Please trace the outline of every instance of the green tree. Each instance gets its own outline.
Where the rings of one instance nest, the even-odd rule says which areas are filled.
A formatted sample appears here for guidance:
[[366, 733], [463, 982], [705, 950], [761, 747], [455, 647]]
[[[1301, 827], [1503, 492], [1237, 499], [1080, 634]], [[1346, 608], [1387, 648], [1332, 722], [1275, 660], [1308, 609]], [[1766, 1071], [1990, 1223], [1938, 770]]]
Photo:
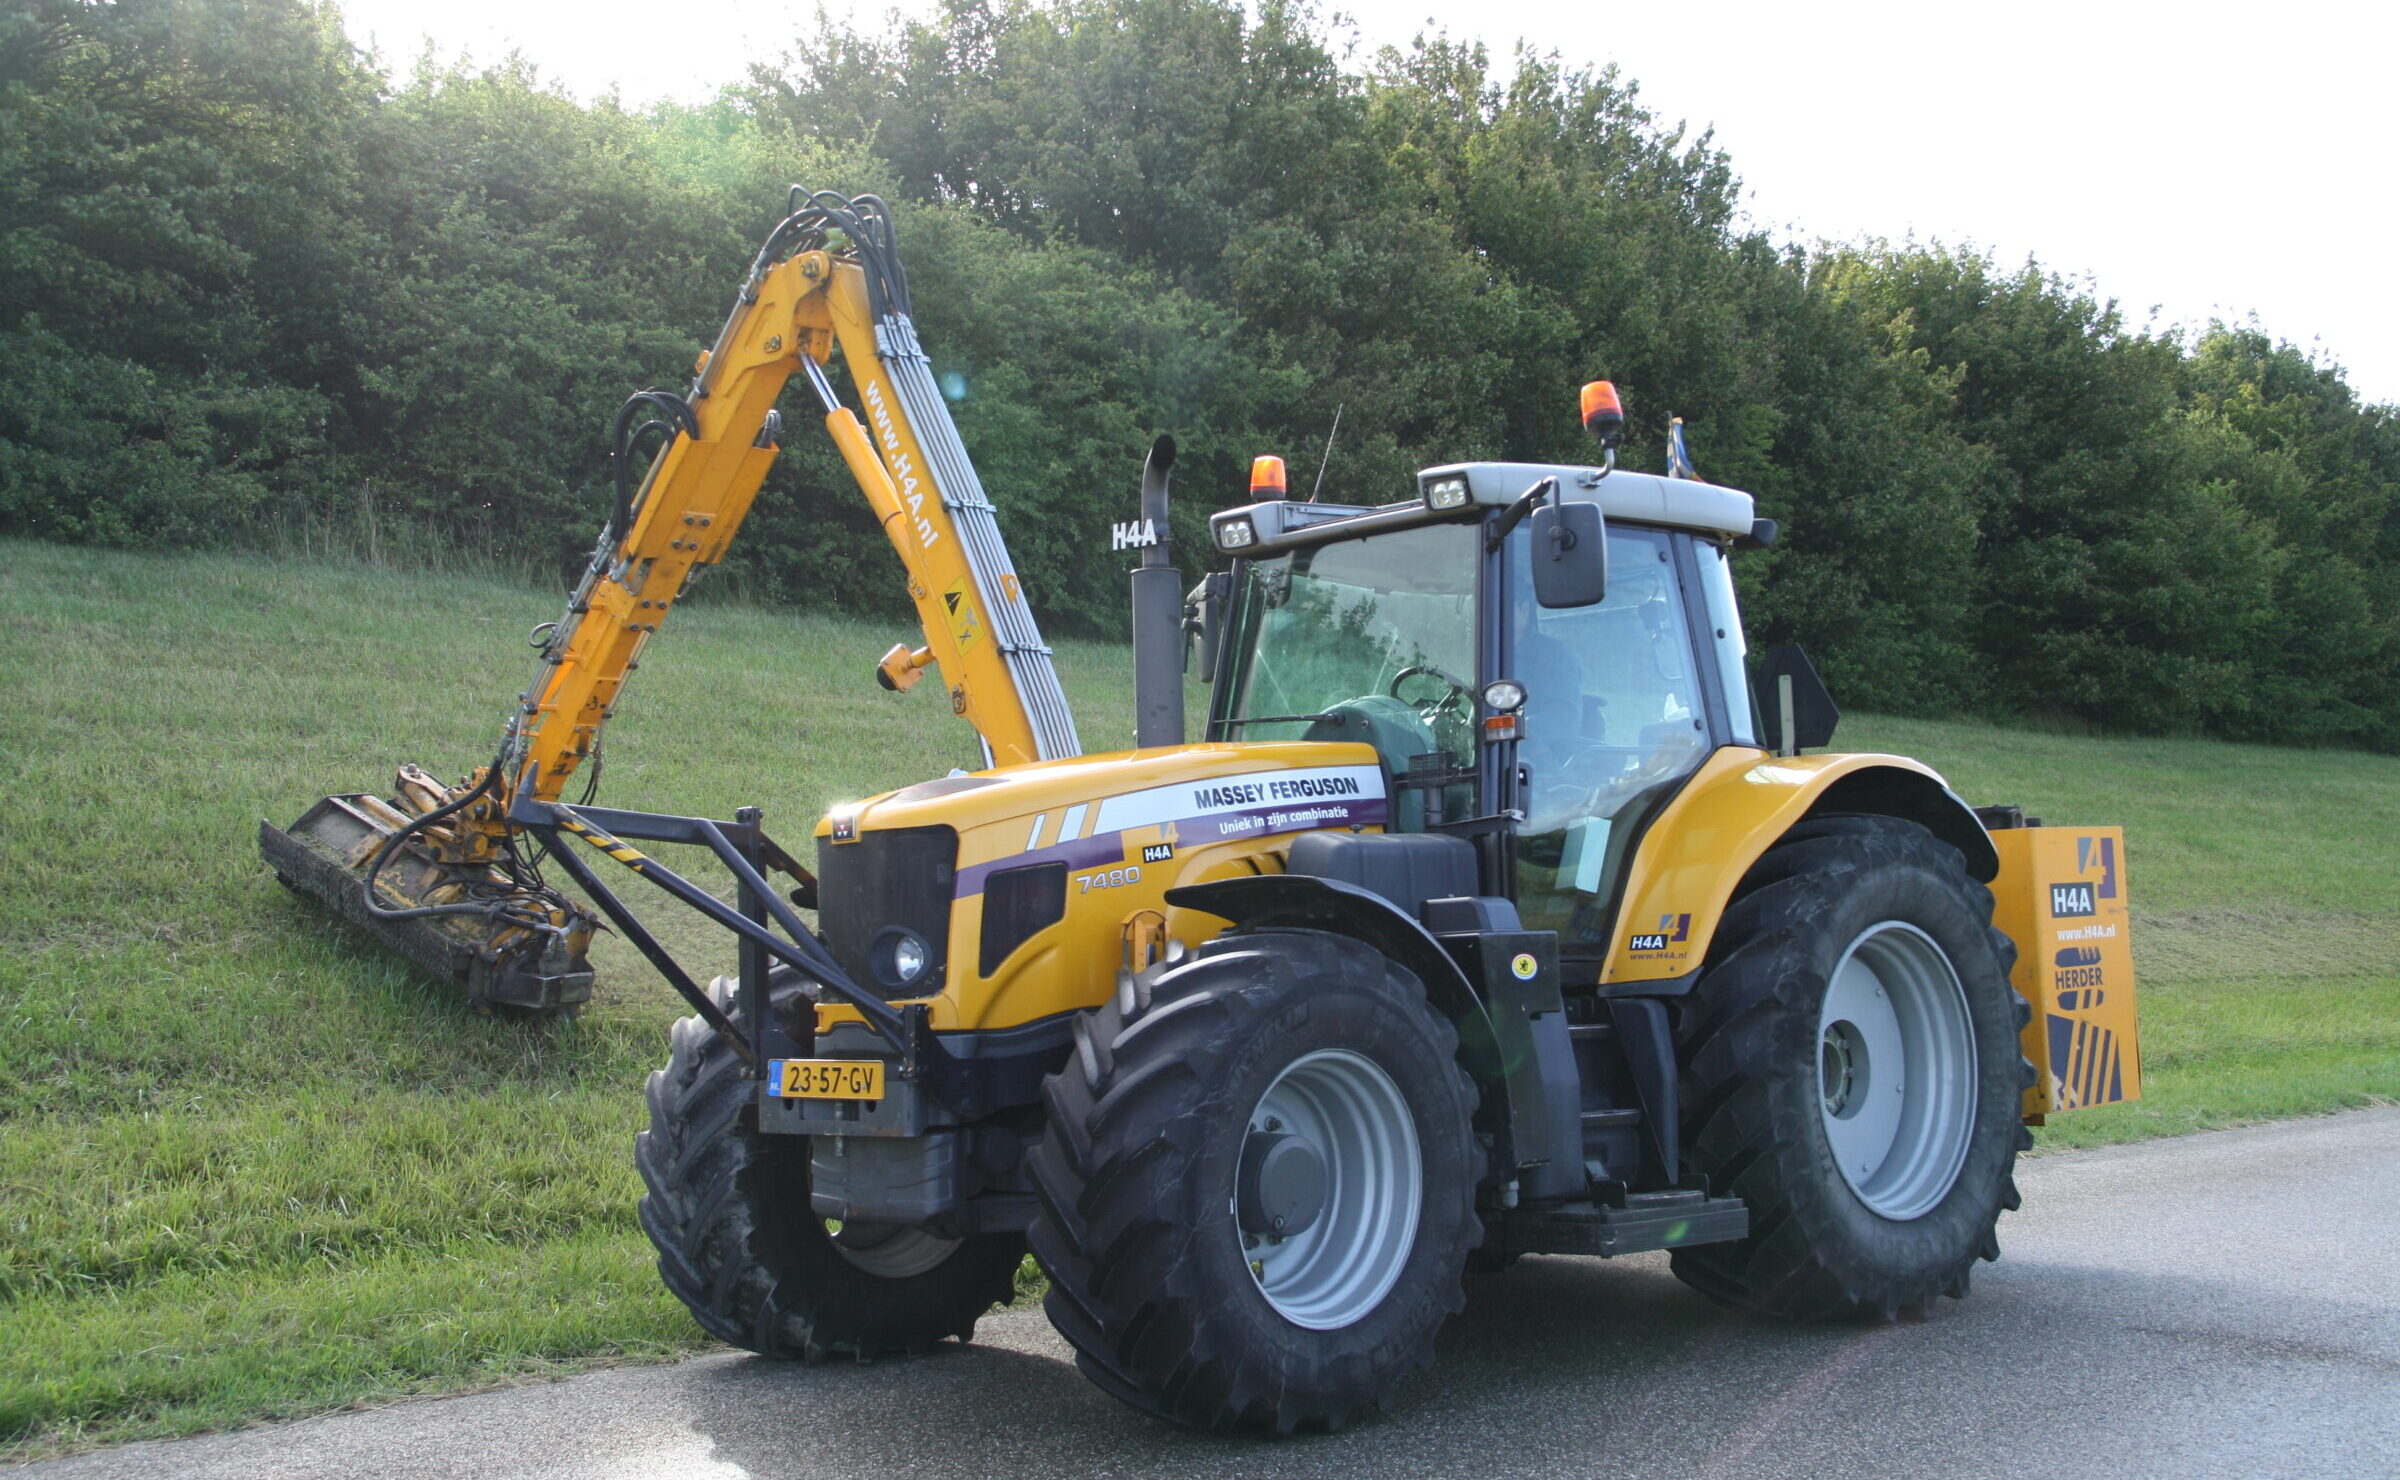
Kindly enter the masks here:
[[[1669, 415], [1684, 417], [1702, 473], [1754, 493], [1785, 539], [1745, 560], [1748, 616], [1761, 639], [1807, 642], [1846, 702], [1887, 711], [2057, 713], [2104, 725], [2400, 748], [2400, 411], [2360, 404], [2339, 369], [2247, 325], [2184, 338], [2132, 330], [2084, 285], [1931, 245], [1781, 248], [1741, 222], [1732, 160], [1648, 110], [1632, 80], [1521, 46], [1506, 62], [1438, 34], [1358, 60], [1356, 38], [1289, 0], [961, 0], [879, 31], [815, 25], [789, 55], [699, 108], [576, 101], [517, 60], [381, 74], [304, 0], [17, 0], [0, 15], [0, 498], [0, 531], [116, 543], [241, 542], [288, 522], [397, 521], [436, 540], [573, 571], [608, 503], [605, 428], [628, 391], [681, 385], [791, 181], [893, 200], [927, 341], [1041, 615], [1055, 630], [1122, 631], [1125, 561], [1093, 555], [1106, 524], [1128, 512], [1142, 448], [1159, 429], [1182, 438], [1180, 534], [1196, 543], [1209, 505], [1242, 497], [1249, 455], [1281, 451], [1305, 483], [1338, 416], [1326, 495], [1371, 503], [1402, 495], [1417, 467], [1464, 458], [1591, 459], [1571, 407], [1579, 381], [1615, 378], [1634, 417], [1625, 464], [1655, 470]], [[756, 596], [908, 618], [893, 557], [805, 406], [799, 405], [728, 576]]]
[[336, 414], [353, 365], [337, 330], [355, 250], [353, 133], [373, 101], [373, 81], [341, 38], [335, 18], [291, 0], [21, 0], [0, 19], [0, 351], [16, 389], [0, 412], [0, 529], [122, 542], [193, 540], [325, 475], [326, 425]]

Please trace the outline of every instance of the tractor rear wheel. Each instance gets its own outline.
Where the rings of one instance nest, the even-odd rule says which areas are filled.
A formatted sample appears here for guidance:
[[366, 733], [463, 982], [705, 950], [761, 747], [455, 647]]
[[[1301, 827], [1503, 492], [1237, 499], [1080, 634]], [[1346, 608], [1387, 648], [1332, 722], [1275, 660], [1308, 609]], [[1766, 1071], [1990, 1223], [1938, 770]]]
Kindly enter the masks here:
[[[945, 1238], [914, 1227], [850, 1224], [832, 1228], [810, 1205], [810, 1139], [759, 1133], [755, 1105], [756, 1079], [714, 1028], [694, 1015], [674, 1024], [668, 1066], [648, 1077], [649, 1129], [636, 1138], [636, 1161], [647, 1188], [639, 1206], [640, 1221], [657, 1248], [663, 1280], [712, 1336], [764, 1356], [815, 1360], [836, 1352], [868, 1356], [925, 1349], [947, 1338], [970, 1339], [979, 1316], [1010, 1299], [1026, 1245], [1017, 1234]], [[797, 995], [797, 983], [780, 971], [774, 994], [779, 1011]], [[730, 989], [719, 981], [711, 992], [730, 1011]]]
[[1125, 980], [1116, 998], [1078, 1022], [1075, 1056], [1047, 1083], [1048, 1131], [1030, 1160], [1041, 1202], [1031, 1244], [1051, 1283], [1046, 1310], [1096, 1384], [1139, 1409], [1196, 1427], [1340, 1427], [1362, 1409], [1385, 1402], [1406, 1372], [1431, 1365], [1434, 1332], [1464, 1304], [1462, 1270], [1482, 1231], [1473, 1206], [1483, 1161], [1470, 1129], [1476, 1091], [1456, 1063], [1457, 1035], [1410, 973], [1355, 939], [1310, 931], [1235, 933]]
[[1675, 1274], [1712, 1299], [1754, 1312], [1792, 1318], [1889, 1316], [1966, 1292], [1973, 1263], [1998, 1257], [1997, 1217], [2018, 1205], [2012, 1165], [2031, 1137], [2020, 1122], [2021, 1093], [2032, 1077], [2018, 1040], [2030, 1009], [2008, 982], [2014, 944], [1990, 926], [1992, 895], [1968, 875], [1959, 853], [1916, 824], [1884, 817], [1828, 817], [1803, 823], [1753, 865], [1719, 928], [1684, 1024], [1687, 1157], [1708, 1175], [1712, 1192], [1745, 1200], [1753, 1230], [1744, 1241], [1676, 1251]]

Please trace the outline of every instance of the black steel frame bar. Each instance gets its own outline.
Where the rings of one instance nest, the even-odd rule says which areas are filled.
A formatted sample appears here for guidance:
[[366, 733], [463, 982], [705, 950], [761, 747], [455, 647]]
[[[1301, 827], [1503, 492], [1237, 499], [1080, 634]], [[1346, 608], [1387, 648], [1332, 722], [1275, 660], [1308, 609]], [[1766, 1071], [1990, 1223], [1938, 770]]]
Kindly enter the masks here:
[[711, 1026], [718, 1030], [753, 1069], [757, 1068], [756, 1056], [733, 1020], [697, 986], [689, 975], [576, 853], [557, 836], [555, 830], [543, 829], [550, 857], [555, 859], [612, 922]]
[[[736, 1015], [754, 1025], [756, 1049], [762, 1058], [772, 1058], [776, 1045], [777, 1024], [772, 1014], [769, 980], [772, 959], [754, 941], [743, 937], [738, 943]], [[742, 807], [735, 812], [735, 828], [727, 830], [729, 840], [735, 842], [755, 869], [761, 866], [763, 852], [759, 826], [763, 814], [757, 807]], [[744, 918], [764, 928], [767, 914], [757, 892], [744, 882], [738, 891], [737, 908]]]
[[[569, 814], [597, 832], [622, 839], [708, 845], [702, 827], [714, 826], [725, 836], [748, 845], [756, 841], [760, 830], [751, 822], [711, 823], [708, 819], [672, 814], [657, 814], [552, 802], [532, 804], [555, 814]], [[537, 826], [545, 819], [535, 818]]]
[[[880, 998], [860, 989], [817, 943], [803, 923], [729, 839], [724, 828], [709, 819], [577, 808], [563, 802], [537, 803], [549, 817], [528, 823], [553, 839], [562, 827], [626, 864], [633, 871], [748, 942], [807, 973], [860, 1012], [874, 1030], [913, 1063], [921, 1049], [904, 1018]], [[782, 938], [656, 861], [625, 846], [604, 820], [624, 824], [622, 836], [707, 846], [792, 938]], [[571, 870], [587, 888], [592, 886], [582, 870]], [[734, 825], [753, 839], [757, 829]]]
[[[577, 883], [711, 1025], [727, 1036], [754, 1072], [770, 1039], [763, 960], [753, 960], [752, 951], [797, 968], [860, 1012], [868, 1027], [899, 1051], [901, 1077], [914, 1080], [963, 1118], [973, 1119], [986, 1109], [980, 1085], [936, 1039], [926, 1004], [912, 1003], [899, 1010], [855, 984], [767, 882], [757, 863], [785, 867], [789, 861], [756, 824], [754, 808], [732, 824], [670, 814], [639, 813], [539, 801], [520, 793], [508, 820], [542, 838]], [[558, 834], [572, 833], [736, 935], [743, 948], [743, 986], [736, 993], [736, 1011], [757, 1023], [758, 1037], [747, 1041], [738, 1023], [709, 998]], [[733, 908], [625, 843], [623, 838], [707, 846], [738, 880], [741, 908]], [[770, 929], [762, 912], [791, 935], [788, 940]], [[814, 880], [794, 869], [805, 886]]]

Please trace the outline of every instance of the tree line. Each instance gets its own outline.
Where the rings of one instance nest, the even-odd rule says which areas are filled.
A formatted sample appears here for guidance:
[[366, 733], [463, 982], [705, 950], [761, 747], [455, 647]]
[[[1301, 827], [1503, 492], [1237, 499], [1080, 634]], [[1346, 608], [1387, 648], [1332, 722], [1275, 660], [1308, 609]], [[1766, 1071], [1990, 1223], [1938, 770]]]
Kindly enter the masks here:
[[[812, 31], [701, 106], [577, 102], [519, 61], [387, 68], [345, 43], [336, 11], [295, 0], [5, 0], [0, 35], [0, 533], [135, 547], [259, 543], [297, 522], [404, 524], [459, 547], [572, 568], [608, 505], [605, 426], [626, 392], [682, 383], [791, 181], [892, 200], [924, 337], [1044, 621], [1066, 633], [1124, 630], [1124, 561], [1092, 558], [1107, 523], [1130, 515], [1141, 450], [1159, 429], [1179, 435], [1184, 521], [1239, 498], [1249, 456], [1275, 450], [1310, 482], [1338, 415], [1325, 496], [1374, 502], [1404, 495], [1415, 467], [1476, 457], [1585, 460], [1574, 387], [1606, 374], [1628, 398], [1632, 466], [1660, 469], [1667, 416], [1682, 415], [1702, 475], [1754, 492], [1786, 537], [1742, 561], [1753, 639], [1804, 641], [1845, 703], [1895, 713], [2048, 715], [2122, 729], [2400, 749], [2400, 411], [2359, 401], [2338, 368], [2249, 324], [2190, 335], [2140, 328], [2078, 281], [1935, 245], [1780, 246], [1741, 220], [1732, 160], [1645, 110], [1631, 81], [1528, 50], [1498, 65], [1481, 47], [1436, 37], [1358, 60], [1309, 10], [1273, 0], [952, 0], [931, 20]], [[899, 613], [897, 570], [849, 480], [800, 415], [735, 556], [733, 577], [766, 600]]]

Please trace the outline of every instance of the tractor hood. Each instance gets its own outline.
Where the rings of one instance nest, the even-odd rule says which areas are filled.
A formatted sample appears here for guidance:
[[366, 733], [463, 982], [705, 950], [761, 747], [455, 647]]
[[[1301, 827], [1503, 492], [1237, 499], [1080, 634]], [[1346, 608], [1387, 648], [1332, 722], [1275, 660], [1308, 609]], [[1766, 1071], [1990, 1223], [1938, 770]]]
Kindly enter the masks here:
[[[854, 976], [907, 996], [910, 984], [932, 998], [933, 1023], [943, 1030], [1015, 1027], [1086, 1007], [1110, 991], [1119, 965], [1145, 965], [1173, 936], [1192, 946], [1222, 925], [1167, 906], [1165, 893], [1181, 884], [1279, 870], [1291, 839], [1311, 829], [1384, 827], [1390, 803], [1389, 778], [1371, 746], [1355, 743], [1261, 742], [1201, 744], [1096, 755], [942, 778], [834, 809], [817, 828], [821, 934], [829, 950]], [[906, 937], [921, 966], [903, 982], [886, 947]], [[846, 1018], [849, 1010], [826, 1003], [819, 1011], [820, 1028]]]
[[[930, 780], [831, 810], [815, 831], [822, 843], [836, 845], [869, 831], [946, 826], [985, 845], [962, 851], [962, 870], [1014, 853], [1043, 852], [1130, 831], [1169, 830], [1190, 843], [1332, 826], [1384, 824], [1388, 782], [1372, 746], [1354, 743], [1260, 742], [1203, 744], [1100, 754]], [[1013, 833], [999, 825], [1022, 823]]]

